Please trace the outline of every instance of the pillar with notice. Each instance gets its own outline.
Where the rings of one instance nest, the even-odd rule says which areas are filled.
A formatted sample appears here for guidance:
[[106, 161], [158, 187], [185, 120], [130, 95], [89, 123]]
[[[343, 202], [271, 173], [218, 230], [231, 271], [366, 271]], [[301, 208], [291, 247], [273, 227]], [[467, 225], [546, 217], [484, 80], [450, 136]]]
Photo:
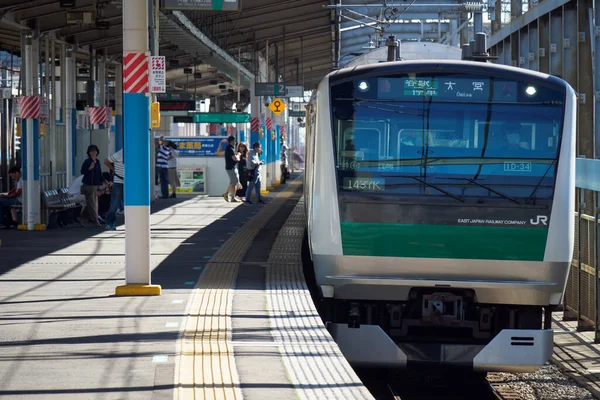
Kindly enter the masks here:
[[126, 218], [125, 231], [125, 251], [126, 285], [116, 287], [116, 296], [149, 295], [160, 295], [161, 286], [151, 284], [150, 255], [150, 196], [151, 192], [150, 165], [150, 114], [148, 53], [149, 49], [148, 28], [148, 0], [127, 0], [123, 5], [123, 108], [128, 112], [123, 116], [124, 124], [124, 159], [125, 169], [124, 198]]

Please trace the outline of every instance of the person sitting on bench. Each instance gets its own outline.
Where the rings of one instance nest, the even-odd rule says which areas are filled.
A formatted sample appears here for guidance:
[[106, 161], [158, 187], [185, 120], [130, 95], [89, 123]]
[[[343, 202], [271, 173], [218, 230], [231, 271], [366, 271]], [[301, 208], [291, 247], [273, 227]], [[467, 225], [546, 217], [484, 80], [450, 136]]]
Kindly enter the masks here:
[[[9, 174], [10, 178], [14, 181], [15, 187], [9, 193], [4, 195], [0, 195], [0, 227], [10, 228], [12, 226], [18, 224], [14, 221], [9, 222], [11, 223], [6, 224], [4, 214], [13, 206], [22, 204], [22, 186], [21, 173], [20, 169], [14, 167], [9, 170]], [[11, 217], [14, 219], [14, 216]]]

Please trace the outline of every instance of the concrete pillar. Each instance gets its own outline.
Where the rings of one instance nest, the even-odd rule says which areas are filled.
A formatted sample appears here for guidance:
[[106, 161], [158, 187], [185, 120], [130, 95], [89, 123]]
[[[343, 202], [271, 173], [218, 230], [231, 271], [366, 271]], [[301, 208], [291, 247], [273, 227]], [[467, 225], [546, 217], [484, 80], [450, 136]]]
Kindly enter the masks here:
[[143, 80], [148, 78], [147, 71], [140, 85], [128, 81], [128, 72], [133, 79], [138, 66], [142, 64], [142, 68], [148, 68], [146, 55], [149, 50], [148, 27], [148, 0], [129, 0], [123, 3], [123, 52], [125, 56], [123, 106], [127, 113], [124, 117], [124, 147], [125, 175], [124, 194], [126, 218], [125, 231], [125, 239], [126, 285], [116, 288], [116, 296], [143, 295], [160, 295], [161, 287], [157, 285], [151, 285], [150, 256], [150, 204], [151, 186], [150, 178], [151, 161], [150, 152], [151, 140], [149, 106], [147, 94], [149, 85]]
[[123, 98], [122, 69], [122, 65], [117, 65], [115, 69], [115, 127], [115, 151], [123, 150]]
[[515, 20], [514, 19], [519, 17], [522, 13], [522, 0], [511, 0], [511, 20]]
[[65, 84], [65, 91], [64, 95], [65, 101], [65, 108], [64, 112], [65, 118], [65, 132], [66, 130], [65, 146], [67, 177], [67, 187], [72, 183], [74, 176], [79, 175], [75, 165], [76, 155], [76, 127], [77, 123], [76, 108], [76, 66], [72, 48], [67, 48], [65, 55], [65, 74], [64, 78]]
[[[460, 46], [464, 45], [469, 43], [469, 36], [467, 27], [464, 28], [460, 30]], [[459, 27], [460, 25], [461, 27], [464, 22], [468, 21], [468, 13], [465, 12], [460, 14], [460, 20]]]
[[502, 0], [495, 0], [494, 5], [493, 12], [494, 18], [491, 22], [491, 26], [492, 34], [493, 34], [501, 30], [502, 26], [501, 17], [501, 12]]
[[474, 23], [474, 33], [484, 32], [483, 31], [483, 16], [482, 11], [474, 11], [473, 16], [474, 20], [473, 25]]
[[55, 63], [56, 57], [56, 44], [53, 39], [51, 42], [50, 54], [51, 84], [50, 86], [51, 90], [51, 97], [49, 107], [48, 123], [50, 124], [51, 141], [50, 152], [50, 157], [52, 177], [52, 189], [60, 189], [57, 172], [58, 168], [57, 147], [57, 135], [56, 112], [58, 91], [56, 86], [56, 67]]
[[453, 19], [450, 21], [451, 25], [451, 31], [452, 33], [451, 38], [449, 44], [454, 47], [457, 47], [459, 44], [459, 36], [455, 34], [458, 29], [459, 25], [459, 21], [457, 19]]
[[[264, 167], [260, 171], [262, 185], [261, 194], [268, 194], [269, 192], [267, 189], [268, 181], [267, 183], [268, 157], [267, 138], [268, 136], [267, 127], [265, 123], [267, 116], [271, 114], [264, 104], [267, 99], [263, 97], [259, 99], [259, 111], [260, 115], [262, 132], [259, 138], [263, 151], [263, 159], [265, 163]], [[258, 55], [259, 75], [261, 78], [265, 78], [264, 82], [268, 82], [268, 64], [266, 58], [262, 58], [260, 54]]]
[[98, 60], [98, 77], [99, 99], [99, 107], [106, 106], [107, 102], [106, 101], [107, 97], [106, 93], [107, 91], [106, 68], [106, 56], [101, 56]]

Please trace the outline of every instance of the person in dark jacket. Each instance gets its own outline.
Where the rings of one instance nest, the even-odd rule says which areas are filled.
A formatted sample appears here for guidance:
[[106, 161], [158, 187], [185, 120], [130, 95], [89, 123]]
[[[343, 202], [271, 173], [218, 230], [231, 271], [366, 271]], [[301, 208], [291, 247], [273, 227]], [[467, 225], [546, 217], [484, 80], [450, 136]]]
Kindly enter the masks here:
[[237, 190], [236, 195], [237, 197], [244, 198], [246, 194], [248, 181], [248, 174], [246, 164], [248, 153], [248, 149], [246, 143], [241, 142], [238, 146], [237, 151], [240, 155], [240, 160], [237, 166], [238, 166], [241, 188]]
[[[98, 217], [96, 205], [97, 197], [97, 187], [103, 184], [110, 185], [103, 177], [100, 163], [97, 158], [99, 154], [99, 148], [95, 145], [90, 145], [87, 150], [88, 158], [82, 163], [81, 173], [83, 176], [81, 192], [85, 195], [86, 201], [86, 209], [90, 221], [96, 224], [96, 226], [101, 226]], [[82, 226], [84, 225], [83, 220], [79, 219]]]

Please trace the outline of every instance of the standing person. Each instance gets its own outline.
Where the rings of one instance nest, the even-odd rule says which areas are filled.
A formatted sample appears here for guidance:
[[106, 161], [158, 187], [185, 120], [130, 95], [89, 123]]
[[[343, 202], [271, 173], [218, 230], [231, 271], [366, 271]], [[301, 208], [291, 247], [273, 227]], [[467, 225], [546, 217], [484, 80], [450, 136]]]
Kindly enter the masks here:
[[247, 167], [247, 163], [248, 149], [246, 144], [242, 142], [238, 146], [237, 150], [240, 155], [240, 160], [238, 164], [239, 177], [241, 185], [241, 189], [238, 189], [237, 193], [237, 197], [245, 197], [247, 189], [248, 177]]
[[15, 167], [10, 169], [8, 174], [13, 181], [15, 185], [14, 189], [13, 189], [7, 194], [0, 195], [0, 227], [3, 226], [10, 228], [11, 226], [16, 224], [15, 216], [11, 214], [11, 218], [14, 220], [5, 226], [4, 215], [6, 211], [5, 209], [9, 208], [14, 205], [22, 204], [22, 187], [21, 172], [19, 168]]
[[124, 197], [124, 174], [123, 151], [122, 149], [104, 160], [104, 164], [113, 171], [114, 176], [109, 209], [106, 219], [106, 229], [116, 231], [115, 223], [116, 219], [116, 214]]
[[[97, 191], [98, 186], [104, 184], [108, 184], [102, 175], [101, 167], [97, 157], [99, 154], [99, 148], [95, 145], [90, 145], [87, 150], [88, 158], [83, 163], [81, 169], [81, 173], [83, 176], [81, 189], [86, 199], [86, 209], [90, 221], [96, 224], [96, 226], [101, 226], [96, 209]], [[84, 226], [83, 220], [80, 218], [80, 224]]]
[[161, 199], [168, 199], [168, 186], [169, 182], [168, 175], [168, 162], [172, 157], [171, 150], [164, 145], [163, 137], [161, 136], [158, 146], [158, 151], [156, 161], [156, 165], [159, 169], [161, 192]]
[[227, 174], [229, 178], [229, 185], [225, 196], [224, 197], [226, 201], [231, 202], [237, 202], [241, 201], [235, 196], [236, 189], [239, 184], [239, 177], [238, 173], [237, 164], [239, 161], [240, 157], [238, 153], [236, 153], [235, 147], [236, 141], [234, 136], [229, 136], [228, 141], [228, 145], [225, 151], [225, 167]]
[[284, 185], [289, 176], [288, 163], [288, 153], [287, 155], [288, 148], [285, 142], [282, 146], [280, 154], [280, 158], [281, 178], [281, 183]]
[[177, 170], [178, 162], [178, 155], [177, 146], [174, 142], [170, 141], [167, 146], [171, 151], [172, 157], [168, 161], [168, 177], [169, 183], [172, 189], [172, 193], [171, 198], [176, 198], [176, 189], [180, 186], [180, 182]]
[[260, 167], [265, 163], [259, 158], [262, 153], [261, 145], [258, 141], [253, 143], [253, 147], [248, 153], [247, 161], [248, 179], [249, 179], [245, 202], [252, 205], [251, 198], [252, 190], [255, 189], [258, 204], [259, 203], [264, 203], [261, 197], [260, 192], [261, 188], [260, 171]]

